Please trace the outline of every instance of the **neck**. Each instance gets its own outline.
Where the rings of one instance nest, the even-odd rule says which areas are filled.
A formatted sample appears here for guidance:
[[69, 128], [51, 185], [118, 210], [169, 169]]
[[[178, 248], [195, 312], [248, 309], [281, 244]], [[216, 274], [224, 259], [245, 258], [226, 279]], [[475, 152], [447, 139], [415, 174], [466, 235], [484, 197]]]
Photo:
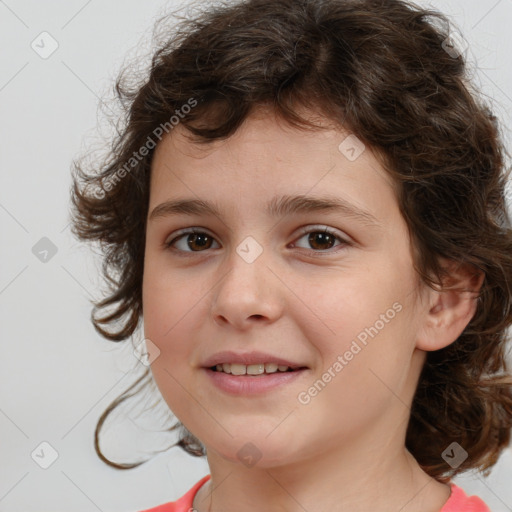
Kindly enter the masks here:
[[364, 447], [351, 445], [343, 450], [331, 449], [319, 456], [283, 465], [260, 468], [256, 465], [249, 468], [239, 463], [229, 462], [212, 451], [208, 451], [208, 461], [212, 477], [199, 491], [194, 502], [194, 509], [198, 512], [253, 512], [257, 510], [272, 510], [286, 512], [303, 512], [307, 510], [321, 510], [361, 512], [387, 510], [399, 510], [403, 512], [439, 512], [450, 495], [450, 487], [437, 481], [423, 471], [414, 458], [405, 448], [392, 458], [388, 456], [387, 450], [376, 450], [377, 443], [369, 443]]

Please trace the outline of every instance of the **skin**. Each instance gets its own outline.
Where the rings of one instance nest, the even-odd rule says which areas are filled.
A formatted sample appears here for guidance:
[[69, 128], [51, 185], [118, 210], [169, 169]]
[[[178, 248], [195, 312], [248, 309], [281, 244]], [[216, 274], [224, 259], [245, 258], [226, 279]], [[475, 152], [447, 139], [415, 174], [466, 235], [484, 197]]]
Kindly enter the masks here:
[[[473, 296], [483, 279], [455, 267], [451, 279], [471, 292], [440, 292], [423, 285], [414, 271], [408, 229], [399, 209], [391, 179], [369, 147], [353, 162], [337, 148], [349, 133], [324, 121], [325, 131], [298, 131], [262, 108], [254, 112], [231, 138], [202, 147], [189, 141], [180, 124], [158, 144], [152, 165], [149, 212], [168, 199], [190, 198], [214, 201], [220, 205], [222, 217], [178, 215], [148, 219], [143, 286], [144, 333], [161, 351], [150, 367], [158, 388], [174, 415], [205, 445], [212, 479], [200, 488], [193, 505], [198, 512], [297, 511], [301, 510], [438, 512], [449, 498], [450, 488], [427, 475], [405, 447], [405, 435], [415, 388], [428, 350], [437, 350], [455, 341], [476, 311]], [[213, 386], [200, 363], [220, 350], [250, 351], [254, 348], [308, 365], [308, 370], [292, 383], [259, 396], [231, 396]], [[275, 219], [265, 216], [264, 205], [276, 194], [335, 195], [372, 214], [380, 223], [374, 227], [340, 213], [310, 212]], [[402, 308], [335, 376], [307, 405], [296, 398], [327, 371], [365, 328], [372, 326], [397, 302]], [[187, 234], [174, 244], [175, 252], [163, 245], [181, 229], [195, 227], [207, 232], [209, 246], [194, 245]], [[256, 239], [264, 252], [250, 264], [235, 251], [248, 235]], [[332, 243], [312, 242], [300, 230], [303, 226], [316, 232], [328, 227], [338, 236]], [[249, 441], [256, 447], [260, 459], [250, 468], [236, 454]]]

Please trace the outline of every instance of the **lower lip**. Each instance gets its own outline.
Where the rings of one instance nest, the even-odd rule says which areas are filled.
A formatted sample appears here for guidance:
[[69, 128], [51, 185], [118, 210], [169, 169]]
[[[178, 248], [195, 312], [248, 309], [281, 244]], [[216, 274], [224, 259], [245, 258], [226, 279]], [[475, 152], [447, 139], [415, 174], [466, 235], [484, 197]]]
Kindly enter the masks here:
[[205, 368], [207, 374], [215, 386], [224, 391], [236, 395], [243, 395], [263, 393], [277, 388], [294, 381], [305, 374], [306, 369], [303, 369], [290, 372], [277, 372], [269, 374], [263, 374], [259, 376], [250, 376], [244, 375], [238, 376]]

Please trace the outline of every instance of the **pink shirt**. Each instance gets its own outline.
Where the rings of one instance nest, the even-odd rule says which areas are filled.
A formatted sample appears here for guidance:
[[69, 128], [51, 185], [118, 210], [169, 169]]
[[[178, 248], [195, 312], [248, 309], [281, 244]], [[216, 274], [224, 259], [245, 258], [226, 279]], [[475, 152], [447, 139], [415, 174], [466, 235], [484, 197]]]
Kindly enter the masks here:
[[[488, 506], [478, 497], [474, 495], [468, 497], [463, 489], [450, 482], [451, 490], [451, 494], [448, 500], [439, 512], [490, 512]], [[199, 481], [184, 495], [176, 501], [163, 504], [153, 508], [144, 510], [139, 512], [192, 512], [193, 502], [194, 498], [200, 487], [210, 479], [211, 475], [207, 475]]]

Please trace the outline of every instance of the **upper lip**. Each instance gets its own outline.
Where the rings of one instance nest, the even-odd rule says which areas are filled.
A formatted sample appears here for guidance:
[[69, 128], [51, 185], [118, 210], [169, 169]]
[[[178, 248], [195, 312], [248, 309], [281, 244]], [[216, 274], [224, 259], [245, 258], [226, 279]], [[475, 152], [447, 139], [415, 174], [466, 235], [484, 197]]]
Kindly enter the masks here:
[[287, 366], [293, 369], [305, 368], [305, 365], [288, 360], [269, 354], [257, 351], [241, 353], [237, 353], [232, 351], [223, 351], [213, 355], [205, 360], [202, 365], [204, 368], [210, 368], [218, 364], [229, 363], [235, 363], [247, 365], [262, 363], [275, 363], [282, 366]]

